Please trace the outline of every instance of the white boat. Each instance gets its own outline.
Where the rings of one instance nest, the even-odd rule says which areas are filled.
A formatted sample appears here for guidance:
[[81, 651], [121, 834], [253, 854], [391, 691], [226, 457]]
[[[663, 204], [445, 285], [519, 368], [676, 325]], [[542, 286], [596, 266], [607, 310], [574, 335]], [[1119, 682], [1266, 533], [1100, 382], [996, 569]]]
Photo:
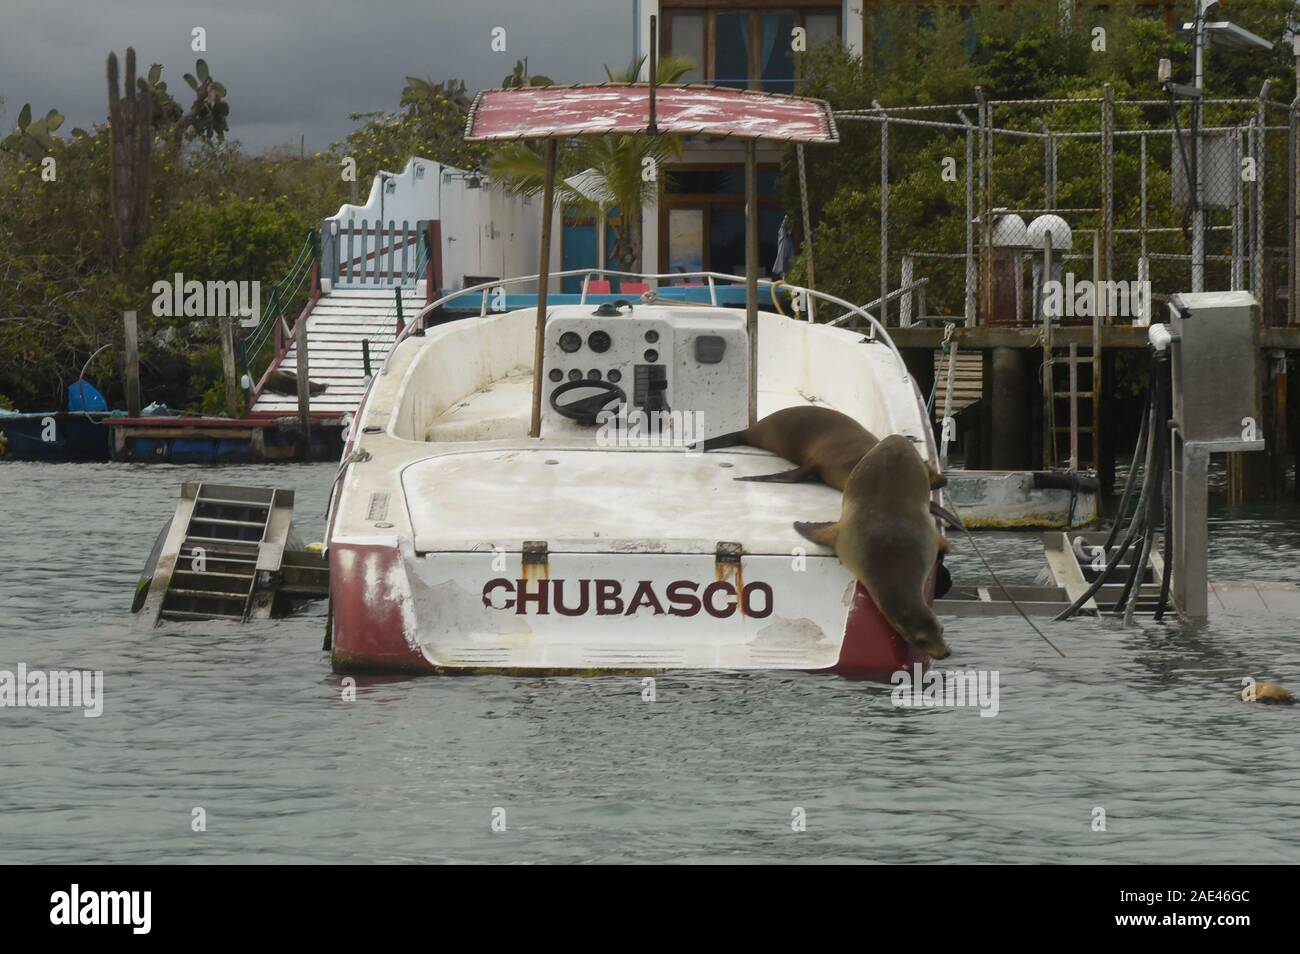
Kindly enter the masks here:
[[[839, 517], [840, 493], [816, 481], [795, 484], [736, 481], [737, 477], [785, 471], [791, 465], [765, 451], [743, 446], [703, 452], [689, 448], [702, 439], [734, 432], [778, 409], [815, 404], [847, 413], [878, 437], [906, 434], [925, 461], [938, 462], [924, 402], [889, 335], [869, 313], [827, 294], [807, 293], [854, 314], [868, 333], [757, 311], [669, 300], [667, 288], [622, 302], [547, 305], [546, 288], [581, 270], [513, 280], [538, 290], [539, 306], [428, 325], [450, 297], [486, 294], [512, 282], [494, 282], [432, 303], [404, 331], [366, 393], [352, 427], [331, 505], [328, 534], [333, 662], [339, 671], [616, 671], [684, 668], [825, 670], [880, 677], [927, 659], [895, 633], [832, 551], [806, 542], [791, 524]], [[766, 108], [787, 133], [791, 98], [690, 88], [691, 131], [716, 129], [726, 117], [700, 120], [705, 106], [742, 104], [747, 133]], [[708, 287], [712, 303], [720, 283], [756, 283], [751, 275], [600, 275], [648, 285], [687, 280]], [[520, 99], [541, 91], [493, 91], [540, 136], [546, 119]], [[660, 88], [660, 127], [672, 125], [671, 88]], [[601, 98], [646, 96], [646, 87], [601, 88]], [[566, 87], [564, 108], [572, 110], [575, 92]], [[612, 128], [583, 114], [591, 128]]]

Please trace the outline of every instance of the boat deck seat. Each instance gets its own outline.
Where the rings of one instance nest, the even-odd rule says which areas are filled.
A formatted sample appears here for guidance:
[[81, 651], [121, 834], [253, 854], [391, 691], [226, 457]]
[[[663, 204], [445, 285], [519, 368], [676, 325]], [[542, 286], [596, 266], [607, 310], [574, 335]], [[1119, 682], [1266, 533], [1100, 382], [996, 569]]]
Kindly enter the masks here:
[[426, 441], [449, 442], [526, 438], [530, 431], [532, 373], [520, 373], [503, 378], [455, 403], [430, 424], [425, 435]]

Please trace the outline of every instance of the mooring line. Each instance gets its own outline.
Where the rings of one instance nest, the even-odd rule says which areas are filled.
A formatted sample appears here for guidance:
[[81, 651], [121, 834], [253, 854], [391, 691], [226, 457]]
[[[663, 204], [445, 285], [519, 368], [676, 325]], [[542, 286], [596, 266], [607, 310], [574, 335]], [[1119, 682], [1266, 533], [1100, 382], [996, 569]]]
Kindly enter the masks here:
[[[976, 544], [972, 533], [967, 527], [962, 519], [958, 527], [966, 536], [976, 554], [992, 577], [995, 583], [1002, 591], [1008, 600], [1036, 634], [1054, 650], [1060, 657], [1065, 658], [1066, 654], [1047, 637], [1028, 615], [1010, 593], [1006, 586], [1002, 583], [996, 572]], [[948, 509], [961, 520], [960, 515], [949, 494], [947, 501]]]

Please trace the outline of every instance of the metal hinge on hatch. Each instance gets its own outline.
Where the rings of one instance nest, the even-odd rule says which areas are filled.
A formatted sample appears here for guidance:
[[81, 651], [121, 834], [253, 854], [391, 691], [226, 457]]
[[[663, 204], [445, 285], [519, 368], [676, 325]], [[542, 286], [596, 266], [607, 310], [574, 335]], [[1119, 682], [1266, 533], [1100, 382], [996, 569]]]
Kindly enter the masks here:
[[715, 552], [715, 565], [740, 564], [744, 553], [743, 544], [736, 542], [718, 541]]
[[549, 557], [547, 541], [524, 541], [522, 545], [522, 565], [527, 566], [547, 566]]

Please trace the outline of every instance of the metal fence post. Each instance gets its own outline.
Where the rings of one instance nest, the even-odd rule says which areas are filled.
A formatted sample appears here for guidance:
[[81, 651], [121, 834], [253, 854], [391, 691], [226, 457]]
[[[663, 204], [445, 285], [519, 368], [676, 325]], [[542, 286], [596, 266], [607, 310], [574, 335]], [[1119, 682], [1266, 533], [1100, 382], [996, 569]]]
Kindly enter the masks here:
[[1113, 240], [1114, 218], [1113, 192], [1114, 154], [1114, 112], [1113, 89], [1110, 84], [1105, 84], [1102, 106], [1103, 169], [1102, 223], [1103, 239], [1102, 243], [1104, 276], [1106, 280], [1113, 280], [1114, 245]]
[[1297, 124], [1300, 119], [1300, 92], [1292, 102], [1288, 115], [1288, 154], [1291, 173], [1288, 177], [1289, 200], [1288, 205], [1289, 220], [1288, 225], [1288, 259], [1287, 263], [1288, 285], [1288, 309], [1287, 324], [1294, 325], [1297, 321], [1297, 302], [1296, 298], [1297, 282], [1300, 272], [1296, 265], [1296, 257], [1300, 244], [1297, 240], [1300, 229], [1300, 154]]
[[[1144, 130], [1139, 137], [1139, 239], [1138, 282], [1143, 283], [1150, 282], [1148, 251], [1147, 214], [1147, 135]], [[1144, 313], [1142, 317], [1146, 323], [1150, 322], [1153, 311], [1149, 295], [1144, 295], [1143, 300]]]
[[1245, 201], [1245, 191], [1244, 178], [1241, 174], [1246, 154], [1246, 148], [1242, 133], [1242, 127], [1238, 126], [1232, 132], [1237, 173], [1233, 201], [1231, 291], [1242, 290], [1245, 283], [1244, 279]]
[[981, 232], [979, 258], [979, 277], [981, 309], [986, 317], [991, 313], [991, 291], [990, 272], [991, 238], [990, 217], [991, 171], [989, 167], [991, 156], [989, 126], [992, 120], [990, 104], [985, 100], [981, 86], [975, 89], [979, 110], [980, 142], [980, 154]]
[[1261, 90], [1254, 124], [1251, 130], [1251, 152], [1255, 168], [1255, 179], [1252, 185], [1250, 204], [1251, 218], [1251, 288], [1256, 299], [1266, 314], [1269, 310], [1263, 295], [1264, 219], [1265, 197], [1264, 158], [1266, 141], [1267, 109], [1265, 97], [1267, 90], [1267, 80]]
[[[880, 159], [881, 192], [880, 207], [880, 312], [879, 319], [884, 326], [888, 324], [888, 210], [889, 189], [888, 176], [888, 143], [889, 121], [888, 114], [882, 112], [880, 143], [881, 154]], [[878, 101], [873, 100], [873, 107], [879, 110], [883, 109]]]
[[966, 200], [965, 205], [965, 253], [964, 318], [966, 327], [974, 326], [976, 315], [976, 264], [974, 250], [974, 127], [963, 111], [958, 111], [958, 115], [965, 127]]

